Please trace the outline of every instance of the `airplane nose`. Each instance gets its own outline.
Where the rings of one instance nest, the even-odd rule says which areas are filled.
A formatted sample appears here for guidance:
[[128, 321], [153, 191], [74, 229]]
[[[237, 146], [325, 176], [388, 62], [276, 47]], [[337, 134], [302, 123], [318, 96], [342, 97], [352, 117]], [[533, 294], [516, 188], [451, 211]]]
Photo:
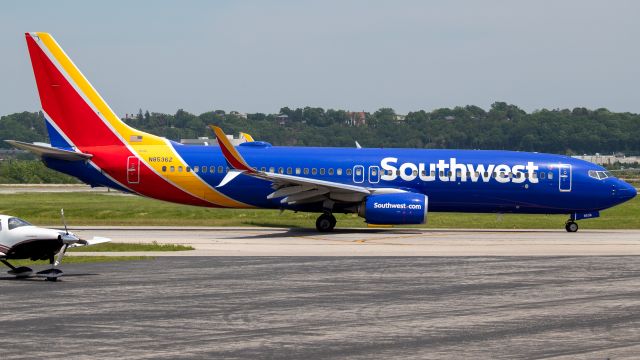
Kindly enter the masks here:
[[620, 183], [618, 187], [618, 198], [622, 200], [623, 201], [625, 201], [629, 200], [633, 198], [637, 195], [637, 191], [635, 187], [630, 184], [623, 181], [620, 181]]

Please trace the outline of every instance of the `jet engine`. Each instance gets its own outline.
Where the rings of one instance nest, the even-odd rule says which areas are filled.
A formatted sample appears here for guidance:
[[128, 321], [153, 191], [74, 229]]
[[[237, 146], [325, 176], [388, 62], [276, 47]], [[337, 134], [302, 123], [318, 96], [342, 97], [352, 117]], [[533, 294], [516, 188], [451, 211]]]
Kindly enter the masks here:
[[408, 192], [406, 193], [380, 194], [371, 195], [366, 198], [358, 208], [358, 215], [364, 218], [367, 223], [372, 224], [426, 224], [428, 207], [428, 196], [421, 194]]

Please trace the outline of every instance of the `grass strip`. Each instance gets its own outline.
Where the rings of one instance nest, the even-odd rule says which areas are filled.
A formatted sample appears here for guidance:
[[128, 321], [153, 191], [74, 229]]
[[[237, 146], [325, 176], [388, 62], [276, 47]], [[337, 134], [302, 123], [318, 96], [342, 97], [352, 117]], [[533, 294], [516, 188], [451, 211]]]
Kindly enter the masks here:
[[149, 244], [137, 243], [123, 243], [113, 242], [103, 243], [95, 245], [71, 248], [67, 251], [72, 252], [123, 252], [146, 251], [185, 251], [194, 250], [194, 248], [190, 246], [171, 244], [160, 244], [155, 241]]

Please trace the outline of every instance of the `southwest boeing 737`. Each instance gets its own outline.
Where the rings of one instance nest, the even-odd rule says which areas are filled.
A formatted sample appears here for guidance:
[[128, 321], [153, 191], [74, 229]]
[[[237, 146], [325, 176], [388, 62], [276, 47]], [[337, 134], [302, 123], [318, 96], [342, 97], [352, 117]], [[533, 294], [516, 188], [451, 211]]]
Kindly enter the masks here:
[[14, 145], [38, 154], [49, 168], [71, 175], [92, 186], [103, 186], [164, 201], [207, 207], [283, 209], [320, 213], [315, 225], [319, 231], [331, 231], [336, 225], [335, 213], [358, 213], [368, 224], [424, 224], [429, 211], [444, 212], [567, 214], [566, 231], [578, 231], [577, 220], [598, 217], [600, 211], [631, 199], [637, 194], [635, 188], [615, 177], [600, 166], [566, 156], [537, 153], [504, 151], [407, 149], [279, 147], [260, 141], [250, 141], [234, 147], [220, 128], [212, 126], [220, 146], [183, 145], [130, 127], [116, 115], [52, 37], [46, 33], [26, 33], [26, 39], [51, 145], [8, 141]]

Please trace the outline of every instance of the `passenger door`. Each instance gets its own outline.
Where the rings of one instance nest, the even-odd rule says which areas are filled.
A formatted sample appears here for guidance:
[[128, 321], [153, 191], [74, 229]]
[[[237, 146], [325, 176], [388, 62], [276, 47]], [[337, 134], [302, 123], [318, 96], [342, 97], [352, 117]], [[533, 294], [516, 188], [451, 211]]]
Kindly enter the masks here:
[[127, 160], [127, 180], [129, 184], [138, 184], [140, 180], [140, 171], [139, 173], [140, 165], [140, 159], [135, 156], [130, 156]]
[[558, 168], [559, 172], [558, 174], [559, 188], [559, 192], [570, 192], [572, 188], [572, 168], [570, 164], [559, 164]]

